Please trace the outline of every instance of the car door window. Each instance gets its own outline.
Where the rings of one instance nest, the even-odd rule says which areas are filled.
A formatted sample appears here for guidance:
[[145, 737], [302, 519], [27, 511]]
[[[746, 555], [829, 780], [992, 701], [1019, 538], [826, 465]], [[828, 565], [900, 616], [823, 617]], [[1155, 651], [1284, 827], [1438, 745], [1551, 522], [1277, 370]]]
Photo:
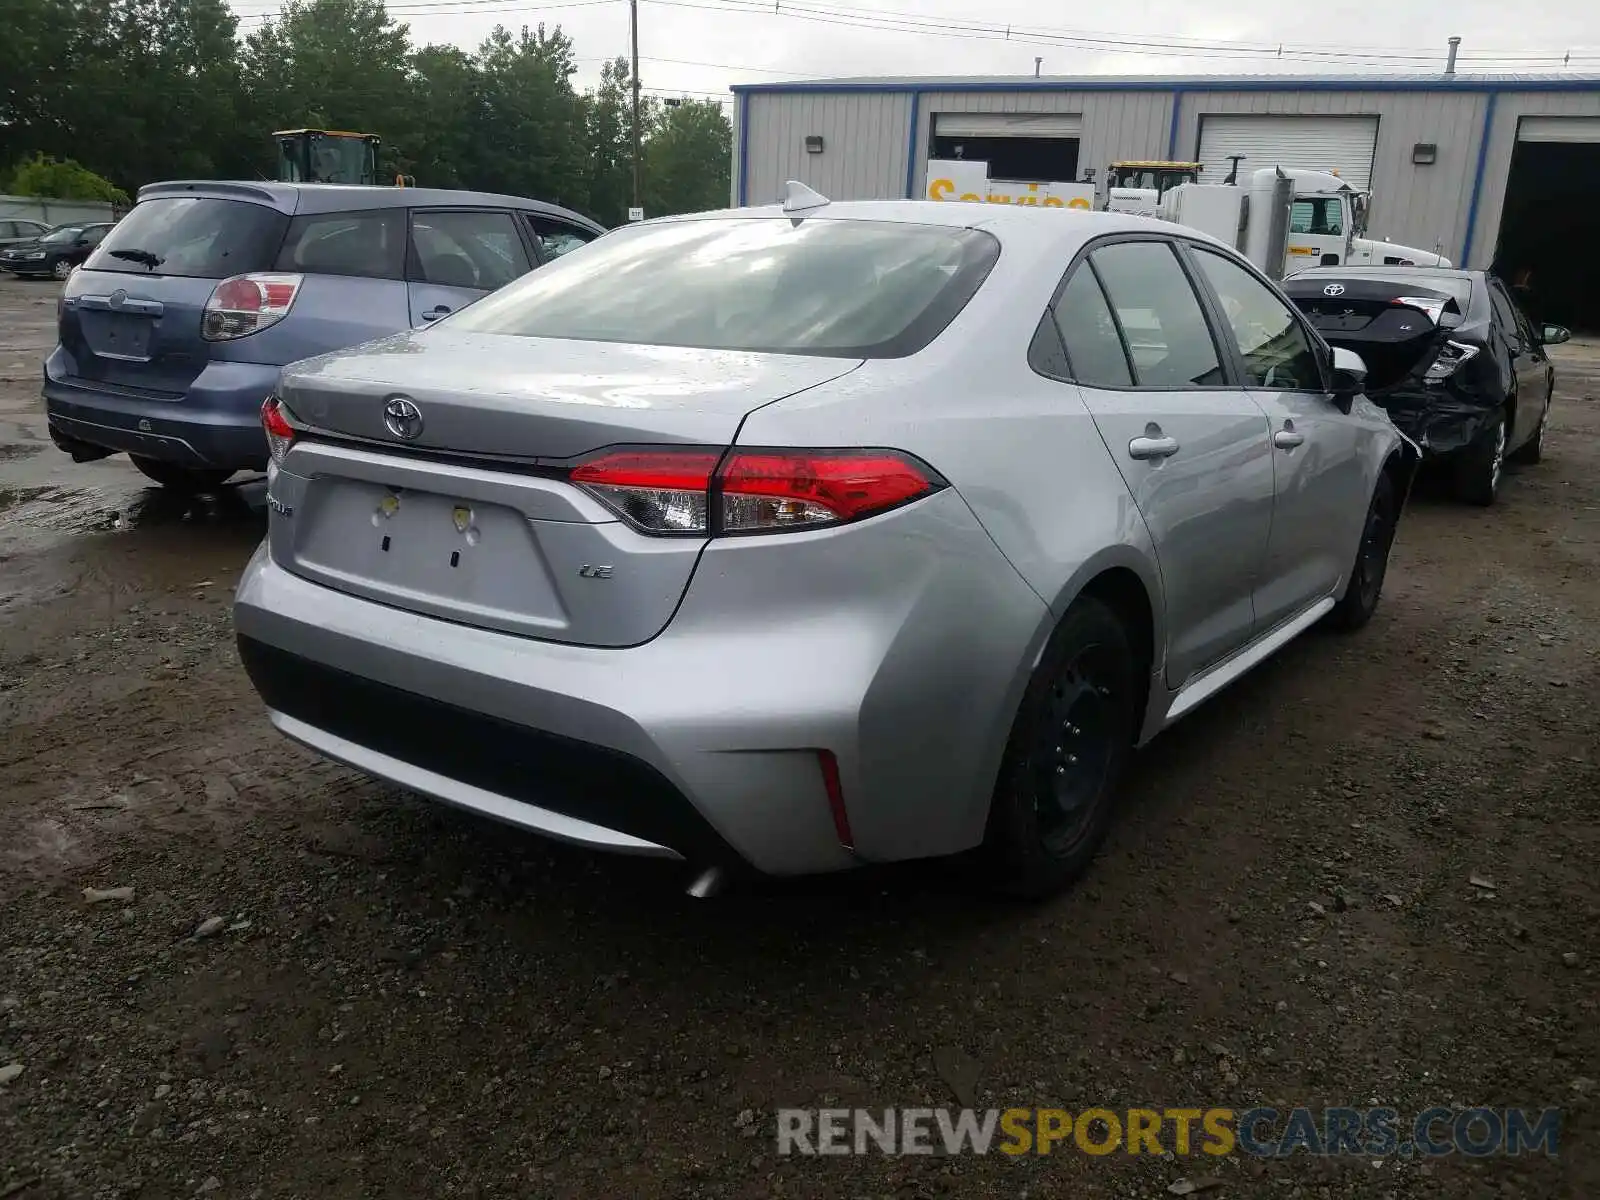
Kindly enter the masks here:
[[1142, 387], [1174, 387], [1219, 386], [1226, 383], [1218, 351], [1202, 308], [1172, 244], [1164, 239], [1113, 243], [1096, 249], [1090, 256], [1131, 357], [1135, 384]]
[[539, 247], [541, 258], [547, 262], [566, 254], [592, 241], [596, 235], [590, 231], [550, 217], [529, 214], [527, 220]]
[[413, 217], [414, 271], [417, 277], [431, 284], [494, 291], [530, 270], [531, 264], [510, 212], [459, 211], [455, 212], [416, 212]]
[[1073, 273], [1053, 308], [1053, 317], [1067, 353], [1070, 377], [1083, 385], [1116, 388], [1130, 387], [1133, 381], [1126, 350], [1102, 288], [1090, 264], [1084, 261]]
[[1293, 390], [1321, 390], [1323, 386], [1320, 362], [1311, 340], [1294, 311], [1251, 273], [1225, 256], [1197, 247], [1192, 252], [1215, 293], [1241, 357], [1247, 386]]
[[22, 236], [22, 230], [20, 225], [16, 223], [8, 221], [0, 221], [0, 239], [7, 239]]

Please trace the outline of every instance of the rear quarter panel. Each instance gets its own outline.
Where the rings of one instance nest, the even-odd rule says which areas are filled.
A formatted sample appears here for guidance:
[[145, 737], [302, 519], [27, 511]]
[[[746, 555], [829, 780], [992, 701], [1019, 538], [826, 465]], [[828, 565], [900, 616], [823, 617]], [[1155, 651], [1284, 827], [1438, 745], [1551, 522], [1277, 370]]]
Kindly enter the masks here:
[[[982, 722], [980, 768], [965, 784], [967, 828], [980, 828], [1023, 690], [1056, 623], [1084, 586], [1100, 572], [1116, 566], [1133, 571], [1143, 583], [1154, 615], [1154, 645], [1163, 646], [1161, 587], [1148, 532], [1075, 387], [1038, 377], [1026, 364], [1027, 347], [1059, 272], [1051, 272], [1049, 281], [1015, 299], [968, 310], [924, 352], [907, 359], [869, 361], [848, 376], [758, 410], [748, 417], [737, 438], [740, 445], [896, 448], [918, 456], [948, 480], [1000, 553], [989, 560], [974, 559], [974, 570], [1015, 572], [1041, 601], [1035, 609], [969, 605], [942, 635], [949, 646], [979, 644], [1005, 679], [970, 720]], [[923, 687], [934, 688], [948, 675], [937, 654], [927, 653], [922, 668]]]
[[231, 342], [213, 343], [214, 359], [281, 365], [359, 344], [411, 328], [406, 286], [401, 280], [307, 274], [286, 319], [257, 334]]

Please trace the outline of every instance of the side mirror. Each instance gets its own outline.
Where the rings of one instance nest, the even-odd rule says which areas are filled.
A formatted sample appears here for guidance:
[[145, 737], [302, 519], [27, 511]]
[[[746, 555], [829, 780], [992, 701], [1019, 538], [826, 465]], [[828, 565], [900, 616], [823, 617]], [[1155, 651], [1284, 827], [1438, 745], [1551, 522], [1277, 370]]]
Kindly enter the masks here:
[[1345, 414], [1351, 411], [1355, 397], [1364, 391], [1367, 375], [1367, 368], [1362, 358], [1351, 350], [1335, 347], [1332, 353], [1332, 395], [1335, 403]]
[[1546, 345], [1554, 345], [1564, 343], [1571, 339], [1571, 331], [1565, 327], [1546, 323], [1542, 328], [1541, 335], [1541, 342]]

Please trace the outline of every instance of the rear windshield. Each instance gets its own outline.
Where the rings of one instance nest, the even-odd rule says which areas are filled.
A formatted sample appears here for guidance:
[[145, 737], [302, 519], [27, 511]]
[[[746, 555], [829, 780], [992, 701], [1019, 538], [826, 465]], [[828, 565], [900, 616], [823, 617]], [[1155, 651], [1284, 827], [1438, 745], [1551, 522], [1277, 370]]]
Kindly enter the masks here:
[[112, 229], [83, 269], [217, 279], [247, 272], [271, 269], [289, 219], [274, 209], [249, 202], [201, 197], [162, 197], [141, 202]]
[[456, 330], [525, 336], [844, 357], [895, 358], [919, 351], [950, 323], [986, 278], [999, 254], [999, 243], [990, 235], [975, 230], [899, 223], [820, 219], [718, 218], [622, 228], [582, 247], [461, 311], [447, 323]]

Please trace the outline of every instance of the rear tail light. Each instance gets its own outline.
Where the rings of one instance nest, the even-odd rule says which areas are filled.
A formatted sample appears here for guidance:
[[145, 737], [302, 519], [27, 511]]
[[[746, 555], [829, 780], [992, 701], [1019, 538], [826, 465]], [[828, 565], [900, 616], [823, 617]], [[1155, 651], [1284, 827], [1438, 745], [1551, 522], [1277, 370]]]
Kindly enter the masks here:
[[1470, 345], [1450, 340], [1444, 343], [1435, 360], [1426, 370], [1424, 377], [1425, 383], [1439, 383], [1453, 375], [1461, 366], [1476, 356], [1480, 348]]
[[928, 495], [947, 486], [943, 479], [915, 458], [894, 450], [734, 450], [725, 456], [717, 450], [654, 448], [602, 452], [572, 470], [570, 478], [640, 531], [655, 534], [708, 535], [762, 533], [820, 528], [864, 519]]
[[276, 324], [289, 313], [304, 278], [297, 274], [256, 273], [231, 277], [218, 283], [206, 304], [202, 318], [202, 335], [208, 340], [231, 340], [248, 336]]
[[270, 455], [274, 463], [281, 464], [286, 456], [296, 435], [296, 431], [289, 421], [288, 412], [277, 397], [271, 396], [262, 404], [261, 420], [266, 436]]
[[1392, 306], [1405, 306], [1424, 312], [1436, 326], [1439, 323], [1448, 301], [1442, 298], [1418, 297], [1401, 296], [1393, 298], [1390, 302]]

